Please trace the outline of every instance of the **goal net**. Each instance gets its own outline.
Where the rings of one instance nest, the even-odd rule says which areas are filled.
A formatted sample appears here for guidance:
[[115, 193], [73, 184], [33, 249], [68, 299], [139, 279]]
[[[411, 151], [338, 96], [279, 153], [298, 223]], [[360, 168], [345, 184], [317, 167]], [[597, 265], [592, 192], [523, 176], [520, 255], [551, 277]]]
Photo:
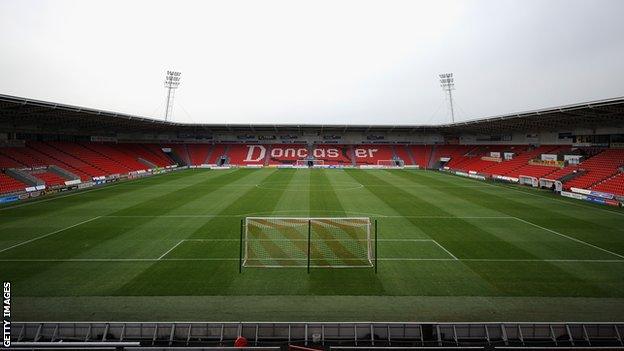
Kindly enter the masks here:
[[371, 236], [371, 222], [369, 218], [361, 217], [321, 218], [261, 217], [246, 217], [241, 234], [241, 267], [326, 267], [330, 268], [351, 267], [374, 267], [375, 246]]
[[395, 160], [378, 160], [377, 163], [378, 166], [387, 167], [404, 167], [404, 161], [402, 160], [397, 160], [399, 159]]
[[309, 167], [320, 166], [324, 166], [324, 160], [307, 160], [303, 159], [305, 160], [297, 160], [295, 164], [295, 166], [302, 167]]

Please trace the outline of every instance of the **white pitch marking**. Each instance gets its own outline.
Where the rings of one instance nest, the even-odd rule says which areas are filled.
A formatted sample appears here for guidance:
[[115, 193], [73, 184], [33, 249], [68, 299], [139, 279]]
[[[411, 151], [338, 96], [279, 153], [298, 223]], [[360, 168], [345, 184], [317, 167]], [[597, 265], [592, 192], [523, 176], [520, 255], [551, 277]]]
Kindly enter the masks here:
[[533, 226], [549, 232], [579, 243], [583, 244], [588, 246], [602, 251], [616, 256], [621, 258], [624, 259], [624, 255], [619, 254], [603, 248], [581, 240], [558, 232], [541, 226], [536, 224], [517, 217], [512, 217], [517, 220]]
[[241, 240], [239, 239], [226, 239], [212, 238], [209, 238], [205, 239], [182, 239], [183, 241], [187, 241], [206, 242], [238, 242]]
[[160, 260], [169, 253], [186, 240], [180, 240], [180, 241], [159, 257], [158, 260]]
[[0, 253], [7, 251], [16, 247], [18, 247], [32, 242], [52, 235], [59, 233], [64, 231], [78, 226], [95, 220], [102, 217], [103, 216], [97, 216], [92, 218], [78, 223], [61, 229], [55, 231], [26, 241], [16, 244], [6, 248], [0, 250]]
[[381, 242], [432, 242], [435, 240], [431, 239], [379, 239], [376, 241]]
[[[0, 259], [0, 262], [146, 262], [169, 261], [238, 261], [240, 258], [165, 258], [161, 259], [153, 258], [112, 258], [108, 259], [104, 258], [81, 258], [59, 259], [21, 259]], [[624, 260], [610, 260], [600, 259], [596, 260], [586, 259], [529, 259], [470, 259], [466, 258], [462, 259], [444, 258], [397, 258], [390, 257], [386, 258], [379, 258], [378, 261], [437, 261], [460, 262], [533, 262], [537, 263], [542, 262], [559, 262], [582, 263], [624, 263]]]
[[466, 258], [461, 259], [441, 258], [392, 258], [380, 258], [377, 260], [386, 261], [438, 261], [461, 262], [560, 262], [583, 263], [624, 263], [624, 260], [620, 260], [612, 259], [614, 260], [598, 259], [488, 259], [486, 258], [482, 259], [478, 258], [474, 259]]
[[[216, 218], [214, 217], [232, 218], [248, 216], [250, 214], [244, 214], [222, 215], [214, 214], [216, 215], [104, 215], [101, 217], [116, 218]], [[371, 216], [381, 218], [411, 218], [434, 219], [514, 219], [514, 217], [508, 216], [411, 216], [371, 214]], [[307, 219], [309, 218], [318, 219], [318, 217], [286, 217], [282, 216], [276, 218], [291, 219]], [[327, 219], [333, 219], [338, 218], [343, 219], [351, 217], [327, 217]], [[273, 218], [272, 216], [268, 215], [263, 217], [248, 217], [251, 218]], [[359, 212], [346, 211], [353, 213], [357, 213]], [[294, 213], [298, 211], [290, 211]], [[324, 211], [328, 213], [332, 211]]]
[[443, 246], [436, 241], [435, 240], [431, 240], [437, 245], [449, 255], [455, 260], [457, 260], [459, 259], [448, 250]]
[[486, 180], [485, 184], [491, 187], [498, 188], [502, 188], [528, 195], [535, 196], [546, 199], [580, 207], [598, 210], [622, 216], [624, 216], [624, 212], [618, 212], [596, 207], [585, 205], [582, 203], [578, 203], [561, 199], [554, 197], [545, 196], [538, 193], [534, 193], [525, 191], [518, 189], [513, 188], [513, 187], [502, 184], [489, 184]]
[[[208, 238], [206, 239], [183, 239], [183, 241], [204, 242], [239, 242], [241, 239], [228, 239]], [[434, 239], [378, 239], [378, 242], [432, 242]], [[260, 242], [307, 242], [307, 239], [253, 239], [249, 241]], [[310, 241], [317, 242], [325, 242], [330, 241], [337, 242], [341, 242], [346, 241], [343, 239], [314, 239]], [[357, 241], [370, 241], [367, 239], [358, 239]]]

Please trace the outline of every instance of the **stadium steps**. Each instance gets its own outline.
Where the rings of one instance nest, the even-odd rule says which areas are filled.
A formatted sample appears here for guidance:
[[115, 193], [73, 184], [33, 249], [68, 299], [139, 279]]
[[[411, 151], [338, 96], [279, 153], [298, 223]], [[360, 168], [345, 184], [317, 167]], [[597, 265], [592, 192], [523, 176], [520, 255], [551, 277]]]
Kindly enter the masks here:
[[264, 166], [268, 166], [269, 164], [271, 151], [273, 146], [268, 144], [266, 154], [263, 163]]
[[210, 159], [214, 151], [215, 147], [215, 145], [213, 144], [207, 144], [208, 150], [205, 160], [204, 159], [203, 164], [208, 164], [210, 163]]
[[212, 149], [207, 163], [210, 164], [216, 164], [219, 158], [225, 154], [226, 149], [225, 145], [221, 144], [215, 144]]
[[409, 149], [404, 145], [397, 145], [395, 146], [393, 145], [395, 157], [399, 159], [403, 160], [404, 164], [407, 165], [414, 165], [414, 163], [413, 159], [409, 153]]
[[123, 144], [118, 144], [120, 150], [134, 159], [138, 161], [139, 157], [150, 162], [158, 167], [165, 167], [172, 164], [171, 159], [165, 155], [160, 148], [159, 144], [145, 144], [125, 143]]
[[148, 160], [144, 159], [140, 157], [139, 156], [138, 161], [145, 165], [148, 169], [153, 169], [158, 167], [157, 165]]
[[[162, 150], [161, 146], [158, 144], [148, 143], [150, 144], [141, 144], [142, 147], [152, 156], [149, 160], [154, 163], [159, 167], [164, 167], [169, 166], [174, 164], [173, 160], [165, 153]], [[151, 161], [151, 160], [155, 160], [155, 162]]]
[[206, 163], [206, 160], [210, 151], [210, 144], [185, 144], [186, 151], [188, 152], [188, 156], [189, 162], [186, 164], [200, 165]]
[[175, 163], [181, 166], [186, 166], [189, 164], [183, 160], [176, 152], [175, 150], [171, 149], [168, 153], [163, 151], [164, 153], [168, 155], [168, 157], [172, 159]]
[[404, 147], [409, 158], [411, 162], [411, 165], [416, 165], [417, 163], [416, 164], [415, 158], [411, 149], [408, 145], [405, 145]]
[[578, 167], [575, 165], [568, 165], [553, 172], [548, 175], [548, 178], [556, 180], [565, 181], [569, 180], [579, 175], [578, 172], [575, 173]]
[[[427, 161], [427, 168], [429, 169], [433, 169], [435, 157], [436, 157], [436, 145], [432, 145], [430, 149]], [[426, 150], [426, 147], [425, 148]]]
[[48, 171], [49, 171], [56, 174], [61, 177], [65, 178], [69, 180], [80, 180], [79, 176], [67, 170], [56, 165], [52, 165], [48, 166]]
[[391, 145], [392, 159], [394, 160], [398, 159], [398, 158], [395, 145]]
[[14, 169], [9, 169], [5, 171], [7, 175], [29, 186], [43, 185], [45, 183], [44, 182], [34, 176], [27, 171], [26, 170]]
[[624, 196], [624, 172], [620, 172], [608, 178], [593, 186], [591, 189], [594, 190], [611, 193], [617, 195]]
[[183, 160], [185, 160], [187, 165], [192, 165], [192, 164], [189, 151], [188, 149], [188, 145], [187, 144], [183, 144], [183, 148], [184, 148], [183, 152], [181, 152]]
[[179, 160], [181, 162], [185, 165], [191, 165], [195, 164], [191, 161], [189, 154], [188, 147], [187, 149], [187, 144], [175, 144], [171, 145], [165, 145], [165, 147], [169, 147]]
[[222, 165], [225, 165], [230, 164], [230, 157], [228, 156], [230, 149], [230, 145], [224, 145], [224, 149], [222, 155], [217, 157], [216, 163], [219, 165], [220, 159], [222, 157], [226, 158], [225, 159]]
[[582, 175], [586, 173], [585, 171], [576, 169], [576, 171], [571, 171], [573, 172], [569, 173], [558, 179], [560, 181], [563, 183], [573, 180], [573, 179]]

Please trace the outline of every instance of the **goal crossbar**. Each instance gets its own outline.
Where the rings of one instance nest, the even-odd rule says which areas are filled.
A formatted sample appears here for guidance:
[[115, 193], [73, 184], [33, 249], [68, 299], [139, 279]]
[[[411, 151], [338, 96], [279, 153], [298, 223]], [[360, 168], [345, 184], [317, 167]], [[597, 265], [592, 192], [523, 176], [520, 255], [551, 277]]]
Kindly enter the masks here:
[[337, 268], [375, 267], [376, 259], [376, 232], [369, 217], [246, 217], [241, 223], [240, 254], [240, 271], [244, 267], [305, 267], [309, 269], [314, 267]]

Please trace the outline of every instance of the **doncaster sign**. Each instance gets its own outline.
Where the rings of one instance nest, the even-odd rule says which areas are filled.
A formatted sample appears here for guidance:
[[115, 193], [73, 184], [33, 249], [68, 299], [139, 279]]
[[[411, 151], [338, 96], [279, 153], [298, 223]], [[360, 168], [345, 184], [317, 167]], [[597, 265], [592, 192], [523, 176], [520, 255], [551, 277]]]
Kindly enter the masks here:
[[[273, 146], [269, 152], [270, 158], [281, 159], [305, 159], [311, 156], [315, 158], [329, 160], [333, 159], [337, 160], [341, 158], [343, 151], [338, 147], [313, 148], [311, 155], [307, 147], [303, 146], [295, 146], [287, 147]], [[247, 153], [244, 162], [260, 162], [265, 159], [267, 152], [267, 147], [263, 145], [247, 145]], [[373, 158], [379, 150], [377, 148], [357, 147], [354, 150], [354, 154], [356, 158]]]

